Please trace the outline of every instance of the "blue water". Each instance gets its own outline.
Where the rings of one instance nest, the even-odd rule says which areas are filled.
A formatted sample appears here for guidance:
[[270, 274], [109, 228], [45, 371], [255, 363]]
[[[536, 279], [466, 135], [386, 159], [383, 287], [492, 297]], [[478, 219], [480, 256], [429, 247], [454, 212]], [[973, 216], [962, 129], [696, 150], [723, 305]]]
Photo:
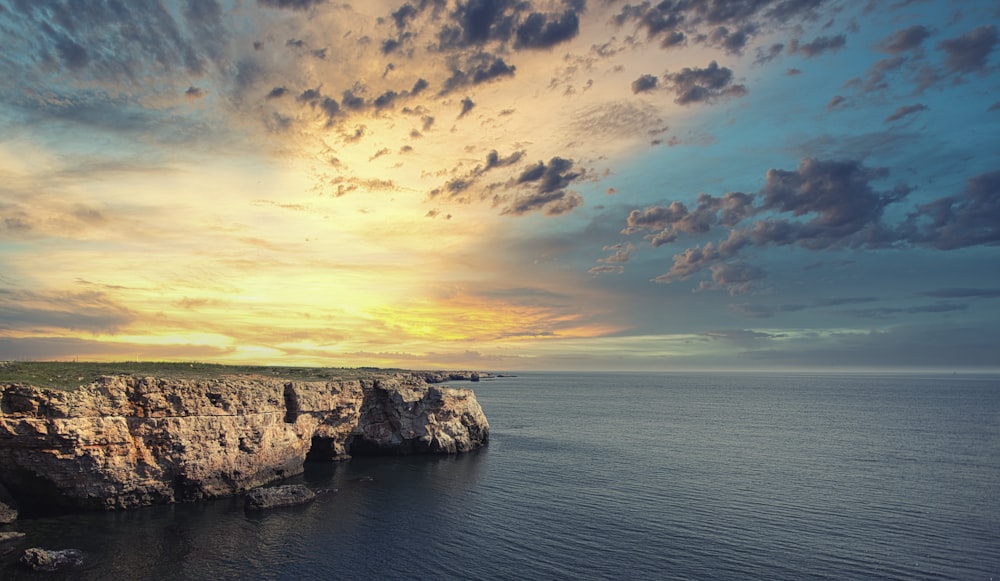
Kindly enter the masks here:
[[[690, 579], [1000, 579], [1000, 376], [946, 375], [528, 374], [472, 384], [492, 426], [490, 448], [464, 456], [359, 459], [337, 464], [312, 464], [298, 482], [339, 489], [305, 506], [247, 515], [239, 498], [199, 504], [21, 521], [16, 528], [30, 534], [0, 566], [3, 579]], [[83, 549], [86, 564], [65, 574], [30, 574], [8, 563], [26, 546]]]

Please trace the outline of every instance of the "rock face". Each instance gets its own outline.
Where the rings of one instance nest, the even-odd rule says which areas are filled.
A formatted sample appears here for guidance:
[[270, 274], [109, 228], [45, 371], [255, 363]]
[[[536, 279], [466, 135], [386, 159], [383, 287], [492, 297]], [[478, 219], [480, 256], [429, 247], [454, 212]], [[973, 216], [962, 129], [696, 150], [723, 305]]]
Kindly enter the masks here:
[[213, 380], [169, 380], [124, 375], [108, 376], [72, 392], [17, 385], [0, 386], [0, 481], [25, 511], [79, 509], [122, 509], [162, 503], [185, 502], [239, 493], [302, 472], [304, 460], [338, 460], [365, 454], [450, 453], [473, 450], [488, 443], [489, 424], [471, 390], [427, 385], [420, 377], [400, 374], [369, 379], [322, 382], [293, 382], [264, 377], [236, 376]]

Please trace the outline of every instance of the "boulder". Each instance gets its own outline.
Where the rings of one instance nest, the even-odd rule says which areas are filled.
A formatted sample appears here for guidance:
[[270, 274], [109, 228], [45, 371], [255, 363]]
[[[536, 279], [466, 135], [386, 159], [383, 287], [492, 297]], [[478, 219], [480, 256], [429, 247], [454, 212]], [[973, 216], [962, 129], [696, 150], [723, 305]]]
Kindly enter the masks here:
[[258, 488], [250, 491], [246, 494], [245, 509], [253, 511], [259, 511], [308, 503], [316, 498], [316, 493], [304, 485], [284, 485], [275, 487]]
[[4, 532], [0, 532], [0, 544], [21, 539], [25, 537], [25, 533], [17, 531], [6, 531]]
[[20, 559], [21, 564], [33, 570], [40, 571], [54, 571], [60, 569], [77, 566], [83, 563], [83, 553], [75, 549], [57, 550], [53, 551], [40, 548], [30, 548], [25, 550]]

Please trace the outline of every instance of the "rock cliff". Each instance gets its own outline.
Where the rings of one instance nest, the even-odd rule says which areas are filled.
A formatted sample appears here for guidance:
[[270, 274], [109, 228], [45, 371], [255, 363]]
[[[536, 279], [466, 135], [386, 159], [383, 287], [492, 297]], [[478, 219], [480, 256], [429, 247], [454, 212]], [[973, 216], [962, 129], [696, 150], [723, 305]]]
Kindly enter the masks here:
[[117, 509], [204, 499], [242, 492], [302, 472], [305, 460], [337, 460], [364, 454], [451, 453], [470, 451], [488, 443], [489, 424], [471, 390], [428, 385], [419, 375], [398, 374], [362, 379], [323, 381], [290, 381], [258, 376], [235, 376], [203, 380], [162, 379], [129, 375], [107, 376], [73, 391], [50, 390], [19, 384], [0, 386], [0, 482], [18, 502], [22, 510]]

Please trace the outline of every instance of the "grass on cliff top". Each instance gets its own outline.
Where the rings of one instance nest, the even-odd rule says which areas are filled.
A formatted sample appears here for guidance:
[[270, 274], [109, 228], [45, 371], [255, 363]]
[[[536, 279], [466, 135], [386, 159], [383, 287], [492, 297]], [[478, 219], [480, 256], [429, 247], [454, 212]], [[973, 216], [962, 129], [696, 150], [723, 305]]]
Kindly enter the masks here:
[[358, 379], [401, 370], [368, 368], [318, 368], [227, 365], [193, 362], [35, 362], [0, 362], [0, 385], [20, 383], [41, 387], [69, 390], [91, 383], [103, 375], [126, 375], [149, 376], [166, 379], [216, 379], [225, 376], [241, 376], [254, 375], [300, 381], [323, 381], [335, 379]]

